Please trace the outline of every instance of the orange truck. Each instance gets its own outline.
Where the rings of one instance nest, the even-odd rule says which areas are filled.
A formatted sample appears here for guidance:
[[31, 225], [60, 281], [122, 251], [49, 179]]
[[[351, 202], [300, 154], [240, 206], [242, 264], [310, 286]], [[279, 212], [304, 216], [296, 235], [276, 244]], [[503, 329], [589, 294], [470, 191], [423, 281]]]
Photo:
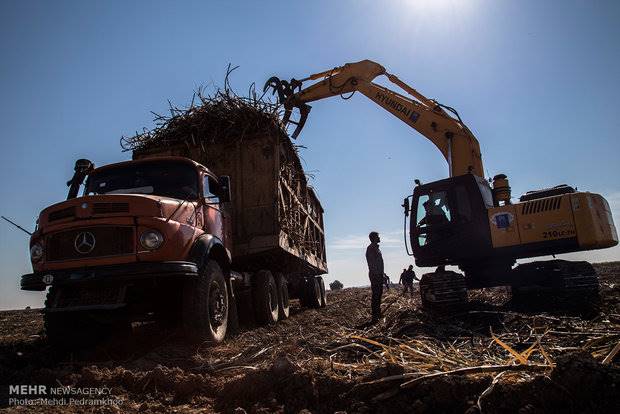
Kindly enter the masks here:
[[257, 136], [232, 145], [211, 144], [206, 158], [203, 148], [151, 148], [147, 151], [135, 151], [132, 160], [95, 168], [89, 160], [77, 160], [67, 199], [40, 212], [36, 230], [31, 236], [30, 249], [33, 273], [21, 276], [22, 290], [48, 291], [44, 314], [46, 334], [52, 343], [73, 344], [97, 339], [128, 328], [136, 321], [153, 321], [169, 328], [180, 326], [190, 338], [218, 343], [238, 326], [239, 319], [261, 324], [271, 324], [289, 316], [289, 298], [299, 298], [302, 306], [319, 308], [327, 303], [322, 275], [327, 272], [321, 205], [313, 189], [308, 185], [296, 152], [289, 140], [279, 137]]

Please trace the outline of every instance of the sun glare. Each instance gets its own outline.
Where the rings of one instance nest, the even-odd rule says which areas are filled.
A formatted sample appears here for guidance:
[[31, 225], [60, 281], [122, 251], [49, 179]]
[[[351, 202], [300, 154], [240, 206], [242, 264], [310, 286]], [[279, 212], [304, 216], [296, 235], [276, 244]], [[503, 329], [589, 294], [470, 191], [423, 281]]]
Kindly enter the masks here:
[[431, 14], [458, 12], [460, 13], [469, 10], [475, 1], [467, 0], [400, 0], [399, 3], [403, 11], [418, 14], [430, 13]]

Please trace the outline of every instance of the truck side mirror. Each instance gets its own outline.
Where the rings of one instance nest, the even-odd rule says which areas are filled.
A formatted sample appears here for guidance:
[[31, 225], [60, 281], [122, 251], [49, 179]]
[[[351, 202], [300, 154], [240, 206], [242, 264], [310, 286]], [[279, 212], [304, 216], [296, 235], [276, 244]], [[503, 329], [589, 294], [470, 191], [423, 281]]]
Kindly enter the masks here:
[[221, 192], [220, 197], [220, 201], [223, 202], [230, 202], [231, 200], [231, 196], [230, 177], [228, 176], [220, 176], [218, 180], [219, 182]]
[[409, 201], [409, 197], [408, 197], [403, 200], [403, 204], [401, 205], [404, 209], [404, 214], [405, 216], [409, 216], [410, 206]]

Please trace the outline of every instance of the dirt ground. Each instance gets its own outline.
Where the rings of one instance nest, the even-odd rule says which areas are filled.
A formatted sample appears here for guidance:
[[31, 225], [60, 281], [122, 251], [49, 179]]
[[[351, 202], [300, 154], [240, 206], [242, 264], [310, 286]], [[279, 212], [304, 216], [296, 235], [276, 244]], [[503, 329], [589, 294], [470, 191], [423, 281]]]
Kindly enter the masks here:
[[[132, 412], [331, 413], [339, 411], [350, 413], [512, 412], [525, 413], [560, 412], [620, 412], [620, 355], [610, 362], [602, 363], [620, 340], [620, 262], [595, 265], [601, 276], [602, 300], [593, 310], [578, 309], [544, 300], [528, 308], [512, 302], [505, 289], [492, 289], [471, 293], [469, 307], [454, 315], [432, 315], [421, 310], [419, 299], [401, 296], [399, 288], [388, 291], [383, 300], [384, 317], [377, 325], [368, 325], [370, 290], [357, 287], [329, 293], [327, 309], [301, 311], [295, 301], [290, 318], [271, 327], [247, 327], [218, 347], [187, 343], [177, 334], [147, 324], [134, 327], [133, 336], [77, 352], [59, 352], [50, 348], [42, 331], [41, 310], [0, 311], [0, 409], [12, 412], [82, 412], [86, 407], [74, 405], [36, 407], [9, 405], [9, 384], [110, 388], [109, 395], [120, 403], [87, 407], [94, 412]], [[451, 372], [468, 366], [474, 372]]]

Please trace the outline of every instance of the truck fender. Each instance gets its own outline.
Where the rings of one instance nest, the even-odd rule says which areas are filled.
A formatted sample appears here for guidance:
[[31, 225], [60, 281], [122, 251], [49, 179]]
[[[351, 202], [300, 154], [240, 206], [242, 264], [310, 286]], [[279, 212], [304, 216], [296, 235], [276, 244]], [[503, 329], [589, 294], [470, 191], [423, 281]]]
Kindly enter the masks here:
[[205, 265], [208, 259], [211, 258], [218, 262], [227, 277], [230, 273], [231, 254], [224, 246], [220, 239], [210, 234], [204, 234], [195, 240], [195, 241], [190, 251], [189, 260], [197, 264], [199, 268]]

